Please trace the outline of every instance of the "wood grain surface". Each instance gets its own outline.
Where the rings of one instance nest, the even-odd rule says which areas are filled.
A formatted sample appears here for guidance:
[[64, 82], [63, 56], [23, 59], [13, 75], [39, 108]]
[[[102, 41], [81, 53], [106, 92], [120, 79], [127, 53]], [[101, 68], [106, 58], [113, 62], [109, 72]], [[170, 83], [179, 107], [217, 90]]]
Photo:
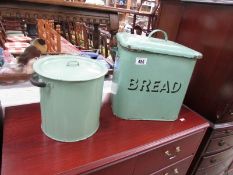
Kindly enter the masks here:
[[10, 175], [15, 174], [19, 175], [34, 174], [77, 174], [89, 172], [95, 169], [100, 169], [109, 165], [121, 162], [134, 157], [159, 145], [167, 143], [177, 138], [181, 138], [191, 133], [203, 131], [208, 127], [208, 123], [200, 116], [185, 107], [182, 107], [179, 117], [180, 118], [173, 122], [151, 121], [133, 121], [120, 119], [113, 115], [110, 102], [107, 100], [103, 103], [100, 118], [100, 126], [97, 132], [92, 136], [85, 140], [71, 143], [64, 143], [53, 140], [44, 135], [41, 129], [41, 121], [39, 104], [34, 104], [11, 107], [5, 109], [3, 145], [2, 175]]

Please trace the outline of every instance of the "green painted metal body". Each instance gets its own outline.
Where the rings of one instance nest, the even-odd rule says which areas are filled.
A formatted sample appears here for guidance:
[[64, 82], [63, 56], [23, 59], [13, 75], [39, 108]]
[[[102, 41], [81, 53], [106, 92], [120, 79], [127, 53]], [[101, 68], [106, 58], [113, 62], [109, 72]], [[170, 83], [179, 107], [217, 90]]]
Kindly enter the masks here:
[[[169, 41], [165, 40], [144, 37], [121, 33], [122, 34], [117, 34], [118, 45], [117, 58], [115, 64], [112, 91], [113, 91], [112, 102], [112, 107], [113, 111], [118, 117], [126, 119], [145, 120], [152, 120], [173, 121], [177, 119], [189, 82], [196, 62], [196, 58], [202, 58], [201, 54], [193, 50]], [[180, 53], [179, 47], [182, 51]]]
[[96, 132], [99, 126], [99, 116], [102, 97], [102, 91], [104, 78], [102, 77], [95, 80], [83, 82], [65, 82], [53, 80], [41, 77], [42, 80], [50, 84], [44, 88], [40, 88], [40, 100], [42, 116], [42, 129], [45, 134], [50, 137], [58, 141], [71, 142], [85, 139], [87, 138]]
[[[40, 89], [40, 100], [42, 116], [42, 129], [45, 134], [49, 137], [56, 140], [66, 142], [72, 142], [82, 140], [87, 138], [96, 132], [99, 126], [99, 116], [102, 99], [102, 94], [104, 78], [104, 75], [108, 70], [105, 68], [99, 72], [96, 78], [88, 76], [83, 78], [84, 76], [77, 75], [75, 80], [75, 75], [67, 75], [69, 80], [66, 81], [62, 80], [58, 80], [50, 78], [43, 76], [45, 70], [40, 71], [40, 65], [47, 64], [46, 60], [34, 66], [36, 72], [39, 73], [40, 80], [46, 84], [46, 86]], [[61, 60], [68, 63], [74, 63], [73, 60], [77, 58], [69, 57], [67, 58], [60, 57]], [[79, 73], [75, 71], [67, 70], [62, 70], [63, 68], [59, 71], [63, 72], [63, 79], [65, 79], [64, 72], [71, 73]], [[67, 69], [78, 69], [77, 65], [72, 65]], [[59, 69], [57, 69], [53, 74], [58, 74]], [[79, 66], [84, 62], [81, 59]], [[52, 77], [58, 75], [53, 75], [49, 75]], [[51, 60], [47, 59], [48, 63]], [[81, 75], [84, 69], [80, 73]], [[91, 79], [89, 81], [88, 77]], [[87, 79], [86, 81], [83, 79]], [[55, 66], [54, 64], [51, 65]]]

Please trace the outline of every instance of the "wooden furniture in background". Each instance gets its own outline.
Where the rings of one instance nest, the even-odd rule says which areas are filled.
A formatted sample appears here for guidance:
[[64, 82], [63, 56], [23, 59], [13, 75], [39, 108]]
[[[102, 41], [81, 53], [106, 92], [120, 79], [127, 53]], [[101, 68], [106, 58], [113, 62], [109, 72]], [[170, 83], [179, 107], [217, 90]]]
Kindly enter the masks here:
[[29, 172], [34, 175], [39, 174], [56, 174], [71, 175], [82, 174], [105, 175], [125, 175], [162, 174], [178, 172], [181, 174], [185, 174], [194, 156], [209, 123], [201, 117], [187, 108], [182, 107], [179, 117], [175, 122], [150, 121], [134, 121], [120, 119], [113, 115], [109, 100], [109, 96], [105, 93], [106, 97], [102, 106], [100, 117], [100, 126], [98, 130], [94, 135], [87, 139], [82, 141], [70, 143], [66, 143], [55, 141], [45, 136], [41, 130], [40, 108], [38, 104], [10, 107], [5, 108], [3, 146], [2, 175], [9, 175], [13, 174], [24, 175]]
[[[134, 30], [137, 22], [136, 19], [137, 21], [137, 16], [143, 16], [148, 18], [148, 22], [146, 31], [144, 31], [148, 34], [153, 30], [157, 28], [155, 26], [158, 15], [160, 5], [160, 1], [158, 0], [157, 0], [154, 2], [155, 6], [148, 11], [147, 12], [144, 8], [144, 6], [142, 3], [139, 7], [139, 9], [137, 13], [133, 13], [133, 21], [132, 32], [130, 33], [134, 33]], [[147, 1], [142, 1], [145, 2]], [[150, 2], [149, 0], [148, 2]], [[140, 27], [142, 27], [141, 25]]]
[[110, 48], [109, 44], [111, 36], [110, 33], [105, 30], [101, 30], [100, 28], [100, 53], [106, 58], [109, 56]]
[[223, 174], [232, 175], [233, 173], [233, 166], [229, 166], [233, 163], [233, 126], [232, 122], [227, 124], [218, 124], [212, 125], [212, 126], [208, 131], [204, 138], [202, 144], [202, 149], [198, 151], [200, 152], [198, 164], [194, 161], [190, 169], [191, 170], [195, 169], [195, 172], [190, 170], [189, 174], [202, 175], [206, 174], [209, 175], [218, 175]]
[[[5, 18], [1, 20], [0, 21], [0, 47], [5, 48], [3, 49], [8, 49], [9, 52], [15, 55], [17, 55], [21, 54], [24, 50], [25, 48], [29, 46], [29, 43], [32, 39], [29, 37], [24, 35], [21, 28], [21, 21], [16, 22], [14, 18], [13, 20], [11, 19], [10, 21], [10, 18]], [[10, 27], [8, 23], [12, 24], [10, 25]], [[25, 31], [24, 32], [25, 34]]]
[[[184, 45], [203, 53], [203, 59], [198, 61], [194, 70], [184, 103], [192, 109], [196, 111], [212, 122], [213, 122], [213, 128], [218, 128], [219, 124], [223, 130], [227, 130], [228, 126], [232, 126], [233, 118], [233, 58], [233, 2], [226, 0], [206, 0], [208, 1], [194, 0], [190, 1], [186, 0], [162, 0], [158, 23], [157, 22], [157, 27], [167, 32], [169, 37], [169, 39]], [[199, 166], [201, 161], [205, 159], [206, 154], [205, 149], [207, 142], [202, 142], [203, 148], [198, 152], [200, 153], [193, 165], [194, 169], [190, 170], [190, 174], [195, 173]], [[229, 164], [227, 159], [222, 159], [225, 164], [225, 168], [221, 169], [221, 173], [227, 170]], [[215, 169], [211, 169], [211, 175], [219, 175], [219, 171]], [[212, 129], [205, 139], [207, 141], [213, 131]], [[227, 154], [230, 155], [233, 151], [231, 148]], [[214, 153], [213, 152], [212, 156], [220, 154]], [[213, 162], [211, 165], [218, 165]], [[223, 150], [219, 151], [224, 154]], [[228, 145], [232, 145], [232, 142]]]
[[5, 35], [1, 30], [0, 32], [0, 47], [3, 47], [1, 48], [6, 49], [5, 44], [6, 40], [5, 39]]
[[[103, 24], [107, 25], [108, 30], [111, 35], [111, 39], [112, 41], [114, 36], [117, 32], [119, 27], [118, 14], [120, 12], [124, 13], [126, 12], [130, 12], [130, 10], [124, 9], [118, 9], [111, 7], [102, 6], [87, 4], [80, 2], [64, 2], [49, 0], [44, 1], [38, 0], [27, 0], [21, 1], [13, 0], [9, 2], [0, 2], [0, 9], [2, 17], [9, 16], [21, 19], [21, 18], [26, 20], [29, 19], [46, 19], [53, 20], [56, 22], [83, 22], [87, 24], [92, 24], [94, 27], [94, 31], [98, 31], [99, 25]], [[97, 32], [93, 32], [95, 40], [94, 44], [94, 48], [98, 49], [99, 43], [99, 37]]]
[[38, 28], [38, 32], [39, 38], [44, 39], [47, 45], [47, 51], [53, 53], [57, 53], [61, 52], [61, 39], [60, 30], [59, 28], [57, 32], [54, 28], [54, 24], [53, 21], [46, 20], [40, 19], [38, 19], [38, 23], [37, 24]]
[[[0, 100], [0, 141], [1, 155], [2, 158], [2, 149], [3, 134], [3, 110], [2, 105]], [[1, 159], [0, 163], [1, 163], [0, 169], [1, 169], [2, 163], [2, 159]]]
[[88, 28], [85, 24], [85, 23], [76, 22], [75, 25], [75, 36], [76, 44], [79, 48], [80, 46], [80, 49], [89, 50], [89, 46], [88, 35], [89, 31], [88, 33]]
[[[106, 25], [106, 28], [110, 35], [109, 47], [116, 46], [115, 34], [118, 32], [119, 24], [119, 14], [124, 14], [129, 13], [139, 15], [145, 15], [140, 13], [136, 10], [131, 10], [127, 9], [117, 8], [107, 6], [103, 6], [88, 4], [81, 2], [70, 2], [51, 0], [13, 0], [9, 2], [0, 2], [0, 10], [1, 12], [0, 17], [13, 17], [19, 19], [23, 19], [27, 22], [28, 21], [32, 21], [38, 19], [45, 19], [52, 20], [56, 23], [65, 24], [60, 27], [63, 35], [63, 30], [66, 24], [79, 22], [84, 23], [88, 26], [91, 25], [93, 26], [93, 45], [94, 49], [99, 49], [100, 43], [100, 34], [99, 29], [100, 25]], [[144, 14], [147, 16], [152, 16], [149, 14]], [[62, 35], [64, 36], [67, 40], [66, 36]]]
[[[2, 49], [7, 49], [10, 53], [17, 56], [18, 55], [19, 55], [24, 52], [25, 48], [29, 46], [30, 44], [27, 42], [30, 38], [23, 36], [10, 36], [8, 37], [4, 31], [5, 30], [0, 30], [0, 47], [4, 48]], [[12, 41], [15, 40], [17, 41]]]
[[21, 19], [21, 20], [18, 19], [14, 17], [4, 17], [0, 20], [2, 20], [2, 23], [5, 30], [6, 34], [11, 34], [15, 35], [17, 34], [19, 36], [26, 36], [26, 28], [25, 21]]
[[0, 74], [0, 83], [8, 82], [8, 84], [12, 84], [16, 83], [20, 81], [28, 81], [30, 79], [31, 75], [32, 74], [22, 73], [13, 73], [15, 74], [11, 73], [12, 74], [8, 73], [10, 74]]

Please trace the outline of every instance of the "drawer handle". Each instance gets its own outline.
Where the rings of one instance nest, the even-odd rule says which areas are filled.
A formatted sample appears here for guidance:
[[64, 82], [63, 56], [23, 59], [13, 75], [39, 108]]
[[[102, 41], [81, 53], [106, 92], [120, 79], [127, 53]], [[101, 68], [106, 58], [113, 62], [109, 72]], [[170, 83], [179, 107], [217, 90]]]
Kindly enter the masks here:
[[170, 157], [171, 155], [172, 157], [172, 155], [168, 149], [166, 152], [165, 150], [165, 154]]
[[218, 146], [224, 146], [225, 145], [225, 141], [224, 140], [220, 140], [218, 143]]
[[179, 152], [181, 152], [181, 148], [182, 147], [178, 146], [175, 148], [175, 152], [173, 155], [169, 150], [165, 151], [165, 155], [169, 157], [170, 160], [176, 157]]
[[212, 159], [211, 158], [210, 163], [214, 163], [218, 160], [215, 159]]
[[[179, 174], [179, 172], [178, 168], [175, 168], [174, 170], [174, 174]], [[169, 175], [168, 171], [167, 173], [163, 174], [165, 175]]]
[[170, 160], [176, 157], [176, 155], [173, 155], [168, 149], [166, 152], [165, 150], [165, 155], [168, 156]]
[[181, 152], [181, 150], [180, 146], [178, 146], [177, 145], [176, 150], [177, 153]]
[[175, 168], [174, 170], [174, 174], [179, 174], [178, 168]]

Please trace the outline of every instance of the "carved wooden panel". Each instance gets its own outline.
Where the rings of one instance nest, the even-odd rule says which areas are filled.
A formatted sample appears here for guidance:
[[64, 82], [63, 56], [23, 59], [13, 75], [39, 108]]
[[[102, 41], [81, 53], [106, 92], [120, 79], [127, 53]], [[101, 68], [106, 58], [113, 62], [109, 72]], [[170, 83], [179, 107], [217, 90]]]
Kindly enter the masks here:
[[97, 12], [93, 11], [91, 12], [86, 10], [78, 9], [65, 9], [64, 7], [52, 8], [50, 6], [38, 5], [36, 9], [35, 6], [31, 5], [25, 5], [23, 6], [19, 4], [16, 5], [12, 4], [0, 4], [0, 15], [3, 17], [12, 17], [28, 19], [34, 18], [35, 19], [51, 19], [57, 21], [77, 21], [94, 24], [110, 24], [109, 16], [106, 12], [106, 14], [100, 14]]

